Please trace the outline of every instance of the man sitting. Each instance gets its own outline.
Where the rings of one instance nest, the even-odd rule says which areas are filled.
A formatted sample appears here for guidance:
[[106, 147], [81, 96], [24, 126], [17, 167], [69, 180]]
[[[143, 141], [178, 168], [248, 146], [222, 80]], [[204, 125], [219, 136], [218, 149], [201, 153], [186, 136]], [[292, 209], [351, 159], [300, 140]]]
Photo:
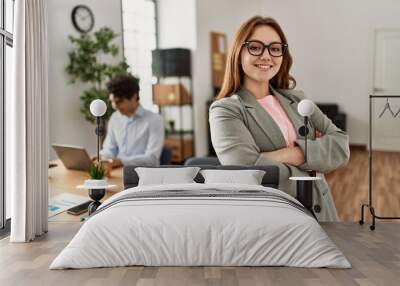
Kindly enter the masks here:
[[105, 165], [107, 169], [118, 167], [124, 165], [132, 165], [155, 166], [159, 165], [160, 157], [162, 151], [164, 139], [164, 126], [162, 117], [158, 114], [152, 112], [143, 108], [139, 102], [139, 80], [131, 75], [121, 75], [112, 79], [107, 83], [107, 87], [109, 94], [109, 98], [115, 111], [110, 118], [107, 131], [107, 135], [103, 144], [103, 148], [100, 152], [101, 157], [111, 162]]

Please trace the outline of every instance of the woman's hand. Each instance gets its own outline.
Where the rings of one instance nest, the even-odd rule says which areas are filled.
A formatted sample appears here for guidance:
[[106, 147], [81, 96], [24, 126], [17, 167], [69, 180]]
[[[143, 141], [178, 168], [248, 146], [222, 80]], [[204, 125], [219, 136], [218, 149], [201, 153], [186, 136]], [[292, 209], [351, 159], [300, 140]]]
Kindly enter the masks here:
[[295, 166], [299, 166], [305, 163], [304, 153], [303, 152], [300, 148], [301, 147], [288, 147], [269, 152], [264, 152], [262, 153], [267, 159], [276, 161], [288, 164]]
[[[289, 164], [295, 166], [300, 166], [305, 163], [305, 159], [304, 154], [300, 147], [295, 146], [297, 147], [288, 147], [273, 151], [269, 152], [264, 152], [262, 153], [267, 159], [277, 161], [283, 163]], [[325, 135], [320, 131], [316, 129], [315, 130], [315, 137], [316, 139], [321, 138]]]

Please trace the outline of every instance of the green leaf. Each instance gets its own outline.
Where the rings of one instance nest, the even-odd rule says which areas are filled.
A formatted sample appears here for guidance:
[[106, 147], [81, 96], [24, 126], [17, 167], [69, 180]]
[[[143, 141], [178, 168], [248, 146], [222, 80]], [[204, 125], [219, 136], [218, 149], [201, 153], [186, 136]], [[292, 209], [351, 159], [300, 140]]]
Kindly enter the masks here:
[[80, 97], [81, 101], [80, 111], [84, 115], [85, 119], [91, 122], [95, 123], [95, 118], [91, 115], [89, 107], [92, 100], [97, 99], [101, 99], [105, 101], [108, 107], [107, 112], [103, 118], [107, 121], [113, 112], [106, 88], [106, 82], [117, 75], [121, 74], [125, 74], [129, 72], [130, 68], [125, 59], [121, 62], [116, 64], [111, 64], [101, 60], [104, 56], [108, 55], [114, 58], [118, 56], [119, 52], [119, 48], [113, 42], [119, 35], [108, 27], [103, 27], [93, 33], [80, 34], [77, 38], [71, 35], [67, 36], [72, 45], [73, 49], [68, 52], [68, 62], [65, 69], [70, 78], [68, 82], [71, 84], [78, 82], [84, 83], [87, 88]]
[[100, 165], [94, 164], [92, 164], [89, 169], [89, 174], [91, 179], [95, 179], [99, 180], [104, 178], [105, 173], [105, 169]]

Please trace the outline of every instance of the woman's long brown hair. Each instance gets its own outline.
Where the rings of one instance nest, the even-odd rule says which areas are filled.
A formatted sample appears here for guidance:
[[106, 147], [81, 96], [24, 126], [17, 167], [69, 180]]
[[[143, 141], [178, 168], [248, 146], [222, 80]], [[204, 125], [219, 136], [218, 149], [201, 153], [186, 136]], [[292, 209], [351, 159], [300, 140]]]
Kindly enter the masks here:
[[[287, 40], [279, 24], [272, 18], [267, 17], [255, 16], [244, 23], [239, 29], [234, 38], [232, 47], [230, 49], [228, 55], [224, 78], [221, 90], [216, 98], [216, 100], [232, 95], [235, 92], [240, 88], [243, 82], [243, 71], [240, 62], [240, 54], [244, 43], [250, 36], [256, 27], [262, 25], [266, 25], [272, 27], [280, 36], [282, 43], [287, 44]], [[283, 57], [282, 64], [279, 71], [270, 81], [270, 85], [275, 88], [284, 89], [294, 88], [296, 85], [296, 81], [289, 73], [293, 61], [289, 51], [287, 49]]]

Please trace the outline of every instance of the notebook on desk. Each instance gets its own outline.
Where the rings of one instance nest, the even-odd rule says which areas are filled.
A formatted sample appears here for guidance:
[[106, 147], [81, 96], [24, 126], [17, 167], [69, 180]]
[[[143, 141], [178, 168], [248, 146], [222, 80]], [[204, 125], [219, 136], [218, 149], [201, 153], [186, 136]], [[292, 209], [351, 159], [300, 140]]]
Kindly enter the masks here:
[[53, 148], [64, 165], [68, 169], [86, 171], [88, 171], [92, 163], [92, 162], [85, 148], [77, 146], [66, 145], [58, 144], [52, 144]]

